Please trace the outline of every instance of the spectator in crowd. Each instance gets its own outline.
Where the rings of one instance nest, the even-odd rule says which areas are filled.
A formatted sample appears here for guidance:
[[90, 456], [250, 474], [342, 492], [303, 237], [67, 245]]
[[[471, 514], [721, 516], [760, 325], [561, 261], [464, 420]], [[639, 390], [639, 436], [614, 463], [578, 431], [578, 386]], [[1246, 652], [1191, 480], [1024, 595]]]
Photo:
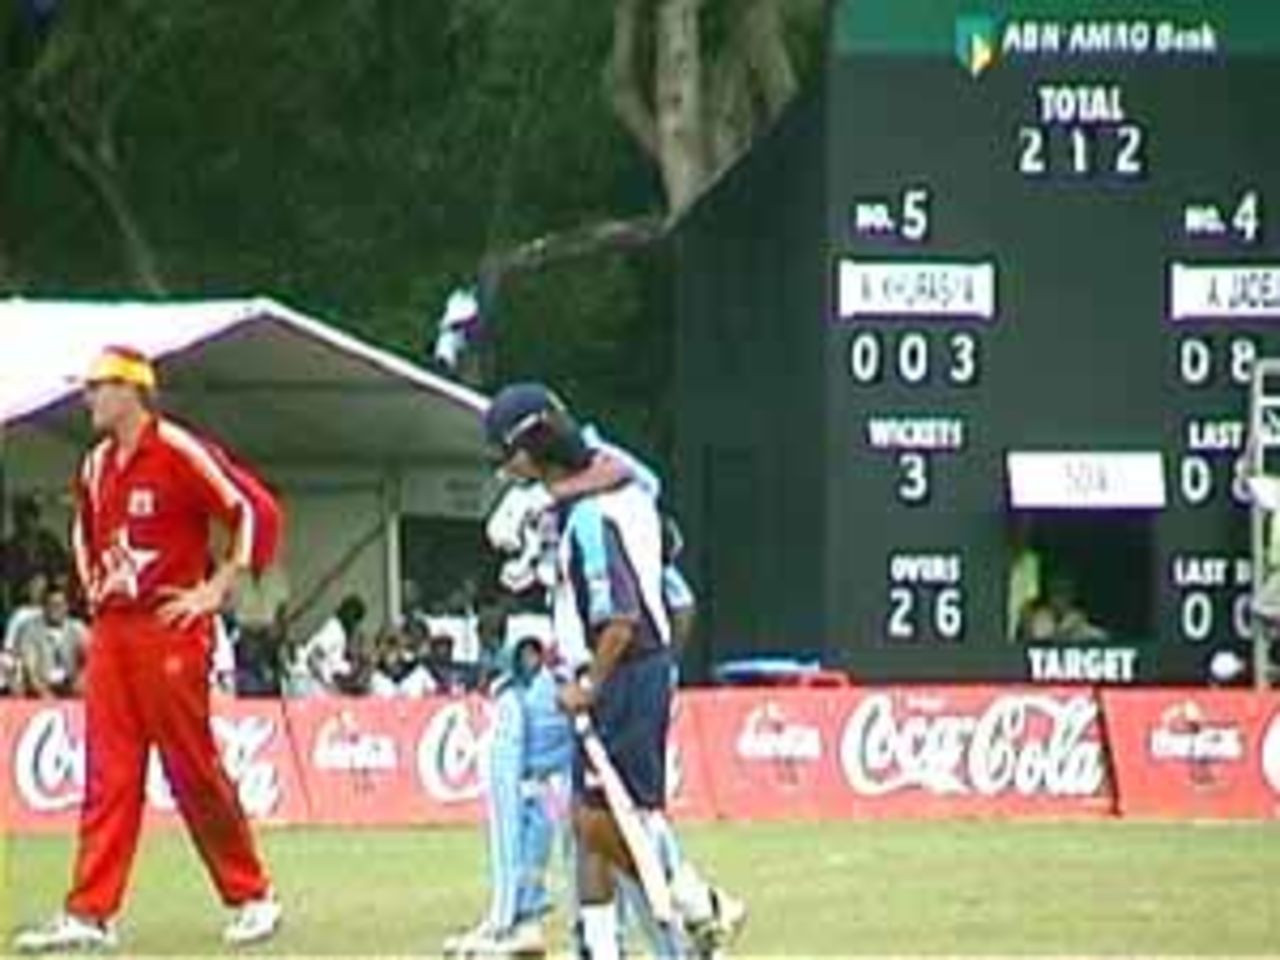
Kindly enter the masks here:
[[343, 693], [345, 685], [355, 673], [352, 655], [359, 647], [359, 632], [367, 613], [364, 601], [356, 595], [348, 595], [342, 600], [337, 609], [298, 650], [290, 671], [291, 695], [301, 697]]
[[16, 655], [8, 650], [0, 649], [0, 697], [16, 696], [22, 692], [19, 688], [20, 684], [19, 667]]
[[369, 685], [369, 693], [378, 698], [423, 697], [435, 691], [436, 685], [432, 675], [421, 662], [409, 636], [399, 631], [387, 631], [380, 640]]
[[44, 610], [44, 601], [49, 585], [49, 576], [41, 571], [34, 574], [23, 584], [19, 603], [11, 613], [7, 622], [2, 645], [4, 650], [12, 652], [15, 648], [17, 634], [26, 624], [40, 618]]
[[348, 671], [338, 676], [336, 685], [339, 693], [346, 696], [363, 696], [369, 693], [373, 675], [377, 665], [377, 637], [363, 630], [356, 630], [348, 643], [347, 651]]
[[84, 624], [70, 616], [68, 595], [65, 587], [59, 584], [50, 587], [45, 594], [41, 613], [36, 619], [25, 622], [16, 634], [15, 652], [20, 668], [24, 688], [27, 695], [42, 698], [70, 696], [78, 692], [80, 674], [87, 642], [87, 631]]
[[229, 595], [224, 602], [224, 609], [213, 618], [213, 642], [209, 678], [211, 690], [228, 695], [236, 695], [236, 651], [239, 644], [240, 634], [233, 610], [233, 600]]
[[1018, 632], [1019, 639], [1028, 642], [1050, 642], [1056, 640], [1058, 626], [1052, 609], [1046, 601], [1033, 600], [1023, 608], [1023, 613]]
[[238, 588], [234, 606], [234, 615], [238, 632], [235, 647], [235, 691], [242, 696], [277, 696], [281, 691], [281, 667], [286, 629], [287, 606], [291, 597], [289, 580], [283, 566], [277, 561], [257, 576], [245, 576]]
[[433, 690], [438, 693], [447, 694], [465, 693], [466, 685], [463, 673], [454, 662], [453, 654], [454, 642], [452, 637], [445, 635], [435, 635], [428, 638], [424, 665], [433, 685]]
[[423, 600], [421, 588], [417, 582], [411, 579], [404, 579], [401, 585], [403, 614], [401, 620], [400, 629], [403, 634], [408, 634], [415, 630], [427, 630], [428, 613]]
[[1057, 576], [1050, 581], [1047, 594], [1043, 599], [1035, 601], [1026, 608], [1019, 631], [1019, 638], [1031, 641], [1044, 641], [1085, 642], [1107, 639], [1107, 632], [1091, 622], [1086, 612], [1077, 602], [1075, 586], [1072, 580], [1065, 576]]
[[42, 525], [39, 502], [33, 495], [16, 498], [12, 509], [13, 533], [0, 549], [0, 565], [6, 589], [6, 599], [13, 603], [16, 593], [38, 575], [50, 578], [66, 576], [70, 569], [68, 553], [61, 540]]
[[1014, 513], [1010, 519], [1009, 533], [1010, 563], [1008, 575], [1007, 610], [1007, 638], [1012, 639], [1017, 637], [1025, 616], [1030, 616], [1030, 609], [1042, 594], [1042, 565], [1040, 553], [1033, 547], [1031, 533], [1031, 521], [1026, 513]]

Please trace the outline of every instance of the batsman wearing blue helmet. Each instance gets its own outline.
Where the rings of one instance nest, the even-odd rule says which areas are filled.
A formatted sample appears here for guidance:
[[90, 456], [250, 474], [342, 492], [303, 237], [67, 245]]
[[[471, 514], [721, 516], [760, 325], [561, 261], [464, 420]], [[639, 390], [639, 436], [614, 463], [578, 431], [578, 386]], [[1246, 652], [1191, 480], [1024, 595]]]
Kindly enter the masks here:
[[[664, 572], [662, 537], [655, 500], [660, 490], [656, 476], [624, 451], [603, 442], [593, 431], [580, 430], [557, 398], [541, 385], [523, 384], [502, 390], [489, 410], [485, 426], [509, 473], [543, 483], [545, 503], [533, 505], [517, 527], [542, 526], [548, 512], [557, 516], [560, 535], [554, 566], [556, 641], [560, 655], [573, 664], [582, 664], [592, 684], [570, 683], [561, 688], [560, 701], [568, 712], [588, 711], [643, 819], [651, 841], [664, 863], [681, 922], [673, 931], [648, 922], [659, 957], [688, 956], [715, 957], [746, 916], [741, 904], [712, 889], [682, 857], [662, 808], [665, 801], [665, 755], [670, 703], [671, 637], [667, 607], [692, 607], [692, 597], [682, 579]], [[576, 820], [582, 848], [581, 893], [584, 955], [600, 960], [617, 956], [618, 942], [613, 894], [617, 877], [625, 890], [633, 866], [622, 846], [616, 825], [578, 766]]]

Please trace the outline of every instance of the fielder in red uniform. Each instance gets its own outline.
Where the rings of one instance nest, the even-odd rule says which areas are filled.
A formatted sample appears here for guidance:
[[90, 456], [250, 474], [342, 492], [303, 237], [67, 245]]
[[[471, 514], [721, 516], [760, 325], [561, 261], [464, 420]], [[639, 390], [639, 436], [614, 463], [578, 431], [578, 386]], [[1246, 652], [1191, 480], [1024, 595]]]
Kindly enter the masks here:
[[[234, 788], [221, 767], [211, 730], [208, 672], [212, 618], [237, 577], [263, 549], [263, 537], [275, 537], [278, 516], [261, 515], [275, 509], [218, 448], [154, 411], [155, 371], [146, 358], [125, 348], [110, 348], [96, 360], [88, 378], [86, 395], [95, 430], [105, 435], [84, 460], [76, 482], [77, 510], [73, 533], [78, 572], [93, 616], [85, 681], [87, 779], [73, 884], [62, 913], [44, 926], [20, 934], [14, 944], [21, 953], [114, 947], [113, 919], [120, 907], [140, 834], [148, 749], [156, 746], [183, 819], [224, 903], [238, 911], [223, 935], [230, 945], [246, 944], [271, 937], [282, 916]], [[210, 520], [221, 521], [232, 533], [227, 555], [214, 565], [209, 542]]]

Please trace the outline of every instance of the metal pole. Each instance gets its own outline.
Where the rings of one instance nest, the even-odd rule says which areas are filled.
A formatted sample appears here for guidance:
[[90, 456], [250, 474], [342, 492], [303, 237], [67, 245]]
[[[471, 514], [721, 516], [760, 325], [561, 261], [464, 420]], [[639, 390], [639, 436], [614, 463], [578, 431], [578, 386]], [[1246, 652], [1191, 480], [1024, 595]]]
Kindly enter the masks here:
[[[7, 467], [7, 439], [8, 424], [0, 419], [0, 544], [8, 543], [11, 532], [9, 524], [10, 515], [9, 492], [9, 481]], [[0, 569], [0, 608], [6, 616], [12, 611], [15, 599], [15, 586], [9, 582], [8, 569]]]
[[[1261, 476], [1267, 472], [1267, 450], [1280, 446], [1280, 433], [1269, 425], [1280, 416], [1280, 396], [1268, 396], [1267, 377], [1280, 377], [1280, 359], [1259, 359], [1254, 367], [1249, 394], [1249, 445], [1246, 458], [1247, 472], [1252, 476]], [[1271, 572], [1268, 561], [1268, 527], [1274, 517], [1254, 500], [1250, 505], [1252, 600], [1256, 603]], [[1253, 669], [1256, 689], [1265, 690], [1270, 686], [1270, 638], [1268, 625], [1256, 614], [1252, 619], [1253, 651]]]
[[388, 474], [384, 485], [383, 506], [384, 530], [384, 574], [386, 581], [385, 595], [387, 606], [386, 612], [390, 627], [399, 624], [403, 617], [401, 531], [401, 479], [397, 471]]

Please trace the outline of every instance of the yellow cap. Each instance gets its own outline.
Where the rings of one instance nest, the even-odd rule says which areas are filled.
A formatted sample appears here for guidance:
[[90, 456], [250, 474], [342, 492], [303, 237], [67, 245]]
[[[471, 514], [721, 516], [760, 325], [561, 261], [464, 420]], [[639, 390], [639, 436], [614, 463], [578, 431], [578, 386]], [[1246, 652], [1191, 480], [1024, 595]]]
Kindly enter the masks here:
[[125, 347], [106, 347], [93, 361], [85, 380], [88, 385], [105, 382], [118, 382], [127, 383], [148, 390], [155, 390], [157, 385], [155, 369], [147, 357], [138, 351]]

